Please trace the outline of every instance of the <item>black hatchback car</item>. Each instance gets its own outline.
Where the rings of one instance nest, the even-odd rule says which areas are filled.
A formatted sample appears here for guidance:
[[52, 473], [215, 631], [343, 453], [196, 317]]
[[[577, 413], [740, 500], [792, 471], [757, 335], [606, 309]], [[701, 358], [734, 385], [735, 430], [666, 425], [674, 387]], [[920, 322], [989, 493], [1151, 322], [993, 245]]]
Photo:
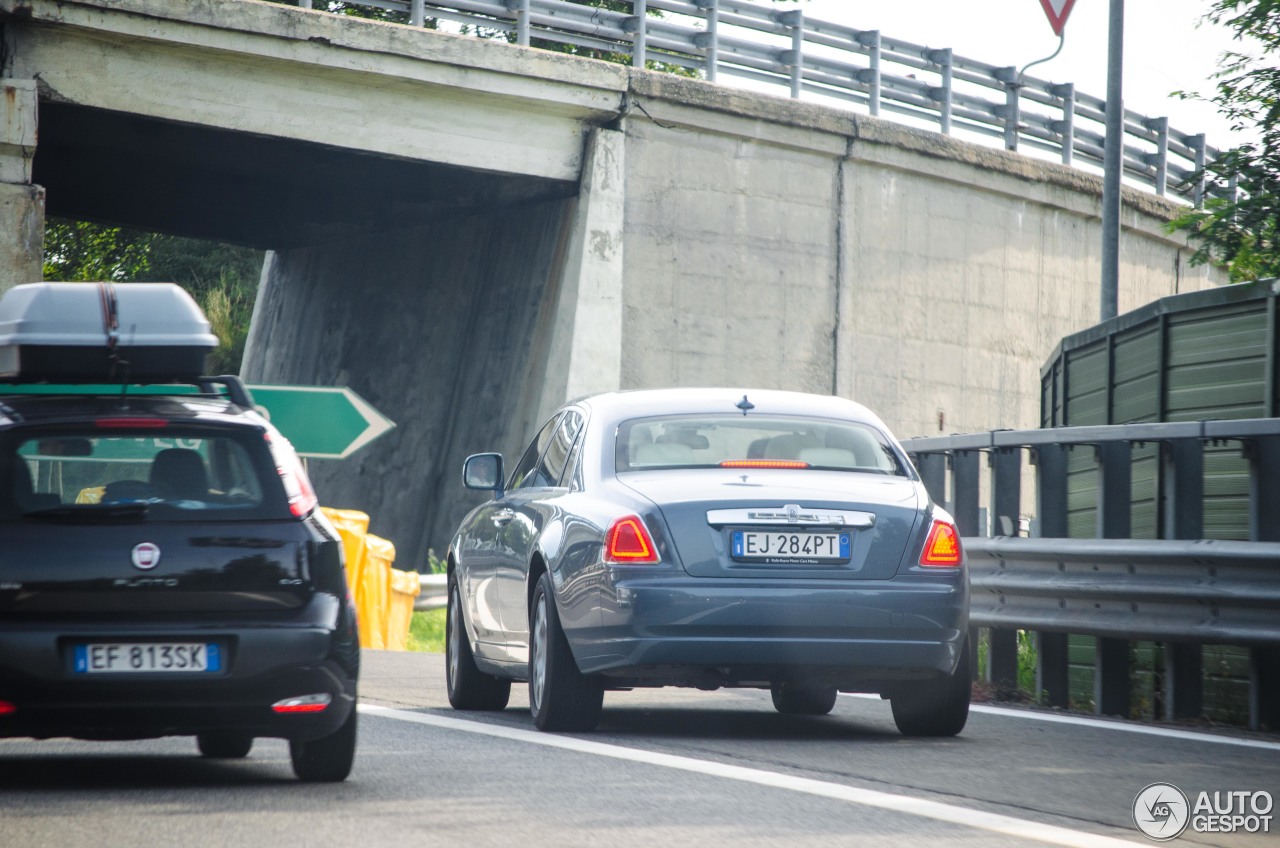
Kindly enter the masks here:
[[178, 735], [194, 736], [205, 757], [238, 758], [248, 755], [255, 736], [289, 739], [293, 770], [303, 781], [345, 780], [355, 758], [359, 646], [338, 537], [321, 513], [300, 461], [287, 441], [252, 406], [251, 399], [235, 378], [201, 378], [189, 386], [87, 386], [9, 385], [0, 390], [0, 737], [128, 739]]

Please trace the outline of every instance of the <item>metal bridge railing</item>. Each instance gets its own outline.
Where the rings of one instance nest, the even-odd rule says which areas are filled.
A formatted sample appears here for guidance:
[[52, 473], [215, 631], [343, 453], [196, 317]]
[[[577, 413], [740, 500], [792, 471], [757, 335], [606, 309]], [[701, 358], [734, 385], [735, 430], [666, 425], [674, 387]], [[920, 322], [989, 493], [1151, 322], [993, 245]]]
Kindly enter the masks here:
[[[433, 20], [467, 25], [474, 32], [503, 36], [521, 45], [540, 43], [571, 46], [630, 56], [638, 68], [650, 63], [699, 74], [711, 82], [729, 75], [786, 89], [792, 98], [819, 97], [864, 108], [873, 116], [893, 115], [939, 128], [940, 132], [1001, 139], [1006, 150], [1028, 148], [1048, 153], [1067, 165], [1103, 165], [1105, 101], [1063, 84], [1018, 74], [1016, 66], [997, 66], [883, 35], [808, 17], [801, 9], [785, 9], [750, 0], [632, 0], [630, 13], [560, 0], [453, 0], [443, 3], [420, 0], [356, 0], [355, 5], [402, 12], [415, 27]], [[1166, 117], [1151, 118], [1126, 109], [1123, 160], [1126, 178], [1163, 196], [1172, 193], [1199, 206], [1206, 188], [1202, 177], [1190, 182], [1219, 151], [1207, 146], [1203, 133], [1190, 134], [1171, 128]], [[298, 0], [308, 9], [312, 0]]]
[[[1280, 729], [1280, 418], [1259, 419], [1050, 428], [1024, 431], [1002, 431], [908, 440], [904, 443], [933, 499], [953, 510], [967, 552], [972, 584], [971, 625], [990, 629], [988, 676], [997, 684], [1010, 686], [1017, 678], [1017, 630], [1035, 631], [1037, 643], [1037, 690], [1053, 706], [1068, 705], [1068, 633], [1098, 637], [1093, 697], [1099, 714], [1130, 714], [1130, 642], [1150, 639], [1164, 644], [1163, 688], [1164, 719], [1199, 718], [1203, 708], [1203, 644], [1247, 646], [1250, 657], [1249, 726]], [[1204, 540], [1205, 449], [1238, 444], [1248, 468], [1248, 541]], [[1096, 539], [1068, 538], [1070, 451], [1089, 449], [1097, 476]], [[1158, 539], [1131, 539], [1134, 451], [1137, 446], [1157, 446], [1156, 497]], [[1036, 537], [1019, 537], [1024, 454], [1035, 464]], [[991, 538], [982, 516], [984, 500], [997, 537]], [[983, 484], [981, 459], [989, 462], [989, 479]]]

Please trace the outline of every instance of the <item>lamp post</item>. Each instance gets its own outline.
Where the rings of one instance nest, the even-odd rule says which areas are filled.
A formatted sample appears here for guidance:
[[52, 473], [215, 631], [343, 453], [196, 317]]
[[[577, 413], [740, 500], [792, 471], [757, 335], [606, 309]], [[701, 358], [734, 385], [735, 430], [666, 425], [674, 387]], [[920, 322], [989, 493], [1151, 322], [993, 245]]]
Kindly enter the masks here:
[[1101, 300], [1100, 318], [1105, 321], [1118, 315], [1120, 213], [1121, 209], [1121, 187], [1123, 172], [1124, 114], [1122, 98], [1124, 0], [1110, 0], [1108, 44], [1108, 68], [1105, 122], [1104, 161], [1104, 185], [1102, 203]]

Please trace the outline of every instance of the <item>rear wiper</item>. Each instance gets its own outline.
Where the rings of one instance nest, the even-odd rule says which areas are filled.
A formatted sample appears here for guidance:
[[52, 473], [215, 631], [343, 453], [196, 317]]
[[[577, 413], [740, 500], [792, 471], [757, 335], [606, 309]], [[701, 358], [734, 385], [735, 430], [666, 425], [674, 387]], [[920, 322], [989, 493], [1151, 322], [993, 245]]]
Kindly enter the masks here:
[[149, 511], [149, 505], [145, 503], [120, 503], [122, 504], [62, 506], [25, 512], [22, 517], [40, 520], [108, 521], [119, 521], [140, 520], [146, 517]]

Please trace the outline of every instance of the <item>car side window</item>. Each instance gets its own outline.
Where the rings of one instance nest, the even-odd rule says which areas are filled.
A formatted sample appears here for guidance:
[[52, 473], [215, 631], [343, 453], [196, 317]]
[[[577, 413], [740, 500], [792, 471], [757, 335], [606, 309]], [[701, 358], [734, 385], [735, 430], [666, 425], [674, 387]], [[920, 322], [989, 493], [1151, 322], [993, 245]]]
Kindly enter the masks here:
[[562, 477], [575, 441], [582, 425], [582, 415], [574, 410], [568, 410], [563, 418], [541, 459], [538, 476], [543, 480], [539, 485], [556, 486]]
[[562, 487], [568, 488], [572, 491], [583, 491], [583, 484], [581, 472], [581, 460], [585, 438], [585, 421], [578, 428], [578, 433], [571, 451], [559, 484]]
[[538, 461], [552, 436], [556, 431], [556, 427], [562, 416], [556, 414], [542, 427], [529, 445], [509, 478], [507, 489], [527, 488], [537, 485], [549, 485], [545, 483], [539, 484], [534, 481], [534, 472], [537, 468]]

